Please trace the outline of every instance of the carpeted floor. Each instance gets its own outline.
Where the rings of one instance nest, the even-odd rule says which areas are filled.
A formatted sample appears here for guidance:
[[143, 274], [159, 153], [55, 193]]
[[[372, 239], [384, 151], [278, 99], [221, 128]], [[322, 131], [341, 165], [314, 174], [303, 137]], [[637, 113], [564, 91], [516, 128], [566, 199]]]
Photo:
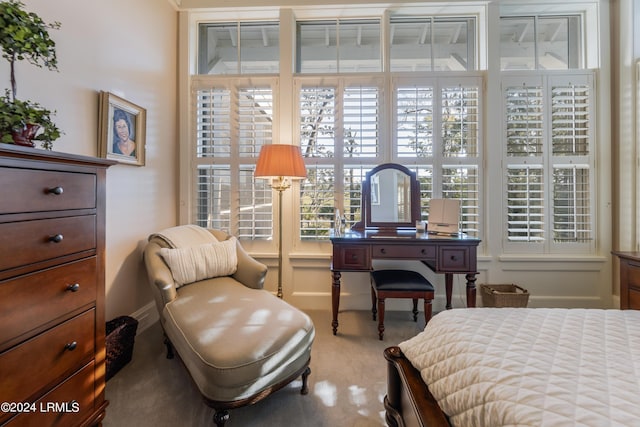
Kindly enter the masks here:
[[[257, 404], [231, 411], [227, 427], [305, 426], [360, 427], [385, 425], [383, 399], [386, 393], [386, 362], [383, 355], [383, 350], [415, 335], [425, 327], [422, 312], [417, 323], [413, 322], [410, 311], [385, 313], [385, 340], [379, 341], [377, 333], [377, 322], [373, 321], [369, 311], [348, 311], [340, 313], [338, 335], [332, 335], [330, 310], [308, 311], [315, 324], [316, 336], [312, 349], [308, 396], [300, 395], [301, 380], [296, 381]], [[172, 427], [213, 426], [213, 410], [205, 405], [183, 366], [178, 359], [166, 359], [160, 326], [156, 324], [136, 337], [133, 360], [108, 381], [106, 388], [106, 397], [110, 401], [103, 427]]]

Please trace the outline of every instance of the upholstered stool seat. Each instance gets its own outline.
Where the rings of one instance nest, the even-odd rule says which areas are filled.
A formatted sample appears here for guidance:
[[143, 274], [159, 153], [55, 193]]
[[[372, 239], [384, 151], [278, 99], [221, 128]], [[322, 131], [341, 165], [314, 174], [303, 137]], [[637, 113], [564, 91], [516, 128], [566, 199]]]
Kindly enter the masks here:
[[425, 323], [428, 323], [432, 315], [432, 301], [434, 297], [434, 286], [423, 276], [415, 271], [390, 269], [391, 270], [378, 270], [370, 272], [371, 282], [372, 310], [373, 320], [376, 320], [376, 314], [378, 314], [378, 323], [379, 339], [383, 340], [384, 329], [385, 298], [411, 298], [413, 301], [413, 320], [417, 321], [418, 312], [417, 305], [418, 299], [424, 299], [424, 305]]

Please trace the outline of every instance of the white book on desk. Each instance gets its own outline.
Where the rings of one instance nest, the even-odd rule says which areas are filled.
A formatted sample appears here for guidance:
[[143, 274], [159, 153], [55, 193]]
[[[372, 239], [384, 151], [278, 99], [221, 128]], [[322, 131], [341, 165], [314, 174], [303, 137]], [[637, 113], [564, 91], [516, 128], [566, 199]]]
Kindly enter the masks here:
[[431, 199], [429, 205], [429, 211], [427, 231], [429, 233], [453, 235], [458, 234], [459, 230], [459, 223], [460, 201], [456, 199]]

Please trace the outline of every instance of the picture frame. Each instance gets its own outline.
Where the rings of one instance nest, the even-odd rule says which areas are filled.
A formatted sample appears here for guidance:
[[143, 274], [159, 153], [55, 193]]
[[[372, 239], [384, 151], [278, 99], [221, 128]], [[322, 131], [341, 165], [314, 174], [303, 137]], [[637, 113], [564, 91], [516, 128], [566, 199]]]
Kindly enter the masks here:
[[99, 145], [98, 150], [101, 157], [115, 160], [120, 163], [141, 166], [145, 166], [146, 122], [146, 109], [109, 92], [101, 91], [99, 102]]

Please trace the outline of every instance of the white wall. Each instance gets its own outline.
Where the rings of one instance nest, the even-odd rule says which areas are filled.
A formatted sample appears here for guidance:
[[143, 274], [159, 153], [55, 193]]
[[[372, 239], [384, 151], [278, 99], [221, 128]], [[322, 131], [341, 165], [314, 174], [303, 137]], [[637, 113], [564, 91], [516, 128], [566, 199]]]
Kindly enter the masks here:
[[[111, 92], [147, 109], [146, 166], [115, 165], [107, 171], [106, 278], [106, 311], [107, 319], [123, 314], [130, 314], [151, 301], [152, 297], [144, 276], [140, 248], [150, 233], [175, 224], [176, 218], [177, 135], [176, 124], [176, 88], [177, 12], [168, 0], [101, 0], [85, 1], [63, 0], [23, 0], [27, 10], [35, 12], [47, 22], [59, 21], [62, 29], [49, 32], [56, 43], [59, 66], [59, 73], [37, 68], [26, 63], [19, 63], [17, 68], [18, 98], [36, 100], [48, 108], [57, 110], [56, 123], [66, 134], [54, 143], [54, 151], [97, 156], [98, 114], [98, 93], [102, 90]], [[8, 65], [3, 60], [0, 64], [0, 81], [2, 88], [10, 86]]]

